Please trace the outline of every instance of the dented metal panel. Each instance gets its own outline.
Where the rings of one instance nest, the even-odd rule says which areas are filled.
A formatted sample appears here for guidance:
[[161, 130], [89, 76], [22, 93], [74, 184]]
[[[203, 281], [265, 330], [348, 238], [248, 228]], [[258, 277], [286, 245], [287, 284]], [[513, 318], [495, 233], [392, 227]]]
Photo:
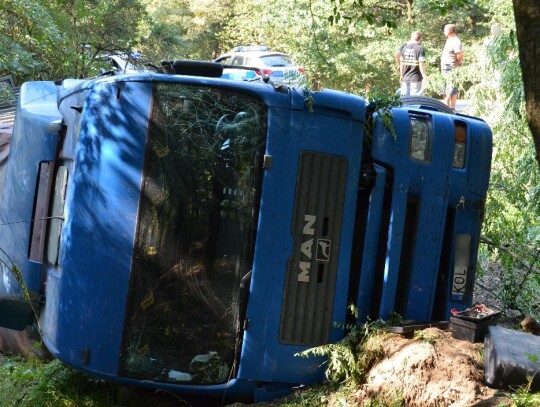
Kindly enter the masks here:
[[300, 158], [296, 189], [292, 228], [294, 243], [293, 253], [288, 263], [280, 330], [280, 339], [282, 343], [302, 345], [317, 345], [329, 342], [332, 317], [335, 285], [337, 274], [338, 257], [348, 163], [345, 158], [310, 152], [303, 152]]

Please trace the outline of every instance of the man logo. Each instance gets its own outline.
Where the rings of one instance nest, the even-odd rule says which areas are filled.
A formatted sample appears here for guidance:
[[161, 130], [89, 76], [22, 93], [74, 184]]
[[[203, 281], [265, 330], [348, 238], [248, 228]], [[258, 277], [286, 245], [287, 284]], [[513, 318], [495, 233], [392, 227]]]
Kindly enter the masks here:
[[319, 239], [317, 242], [317, 253], [316, 260], [319, 261], [328, 262], [330, 258], [331, 240], [325, 239]]
[[[303, 240], [300, 247], [301, 259], [299, 262], [299, 267], [297, 279], [298, 282], [310, 282], [311, 262], [313, 255], [313, 247], [315, 231], [315, 226], [317, 221], [317, 217], [313, 215], [308, 215], [304, 215]], [[318, 239], [316, 242], [316, 261], [328, 262], [330, 258], [331, 246], [331, 240], [325, 239]]]

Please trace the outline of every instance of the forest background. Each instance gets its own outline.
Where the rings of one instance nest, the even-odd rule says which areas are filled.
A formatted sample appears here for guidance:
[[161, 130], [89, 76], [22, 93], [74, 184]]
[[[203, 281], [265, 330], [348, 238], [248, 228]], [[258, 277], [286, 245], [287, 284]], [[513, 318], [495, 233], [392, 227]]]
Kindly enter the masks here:
[[[305, 70], [308, 86], [313, 89], [331, 88], [362, 95], [369, 99], [392, 96], [400, 84], [394, 55], [399, 46], [407, 42], [412, 31], [421, 31], [427, 58], [428, 95], [438, 98], [442, 80], [439, 70], [440, 56], [445, 40], [442, 27], [449, 23], [457, 24], [457, 34], [463, 42], [465, 59], [460, 75], [459, 97], [468, 101], [468, 113], [481, 117], [490, 124], [494, 135], [494, 149], [490, 189], [485, 211], [477, 284], [482, 300], [501, 309], [507, 318], [517, 320], [526, 314], [540, 319], [540, 185], [533, 138], [528, 126], [524, 90], [512, 0], [268, 0], [264, 2], [251, 0], [50, 0], [1, 0], [0, 5], [0, 76], [11, 75], [18, 86], [28, 80], [59, 80], [70, 77], [87, 77], [97, 74], [99, 56], [111, 52], [139, 51], [147, 61], [159, 65], [159, 60], [180, 58], [210, 60], [238, 45], [265, 44], [272, 50], [289, 53]], [[489, 32], [494, 23], [502, 28], [500, 34], [494, 38]]]

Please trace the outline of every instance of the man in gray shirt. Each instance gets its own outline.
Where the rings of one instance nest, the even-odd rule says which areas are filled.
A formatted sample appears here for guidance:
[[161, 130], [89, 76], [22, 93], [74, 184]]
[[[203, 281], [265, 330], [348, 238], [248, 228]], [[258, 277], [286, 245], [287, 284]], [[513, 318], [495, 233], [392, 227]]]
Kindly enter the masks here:
[[445, 88], [441, 93], [443, 96], [443, 102], [453, 109], [455, 109], [457, 98], [456, 76], [457, 70], [455, 69], [462, 65], [463, 61], [463, 52], [461, 40], [457, 36], [455, 32], [455, 25], [451, 24], [447, 24], [444, 28], [444, 34], [447, 39], [441, 57], [441, 71], [446, 80], [446, 84]]

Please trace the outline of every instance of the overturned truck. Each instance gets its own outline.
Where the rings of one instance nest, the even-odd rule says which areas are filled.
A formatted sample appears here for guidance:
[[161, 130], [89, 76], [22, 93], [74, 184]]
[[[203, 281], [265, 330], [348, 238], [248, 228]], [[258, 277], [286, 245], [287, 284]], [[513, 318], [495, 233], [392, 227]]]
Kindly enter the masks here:
[[492, 143], [491, 129], [482, 120], [454, 113], [430, 98], [404, 99], [404, 106], [393, 108], [391, 126], [359, 96], [328, 90], [313, 92], [277, 85], [223, 79], [220, 64], [169, 63], [169, 73], [112, 74], [94, 79], [23, 83], [10, 144], [6, 144], [0, 170], [0, 319], [3, 335], [17, 337], [20, 346], [28, 336], [38, 336], [53, 356], [78, 369], [110, 380], [185, 393], [265, 400], [297, 385], [320, 381], [325, 377], [320, 358], [296, 358], [297, 352], [342, 339], [348, 304], [355, 304], [359, 312], [358, 323], [398, 314], [411, 321], [438, 321], [447, 319], [451, 308], [464, 309], [471, 301], [483, 207], [489, 180]]

